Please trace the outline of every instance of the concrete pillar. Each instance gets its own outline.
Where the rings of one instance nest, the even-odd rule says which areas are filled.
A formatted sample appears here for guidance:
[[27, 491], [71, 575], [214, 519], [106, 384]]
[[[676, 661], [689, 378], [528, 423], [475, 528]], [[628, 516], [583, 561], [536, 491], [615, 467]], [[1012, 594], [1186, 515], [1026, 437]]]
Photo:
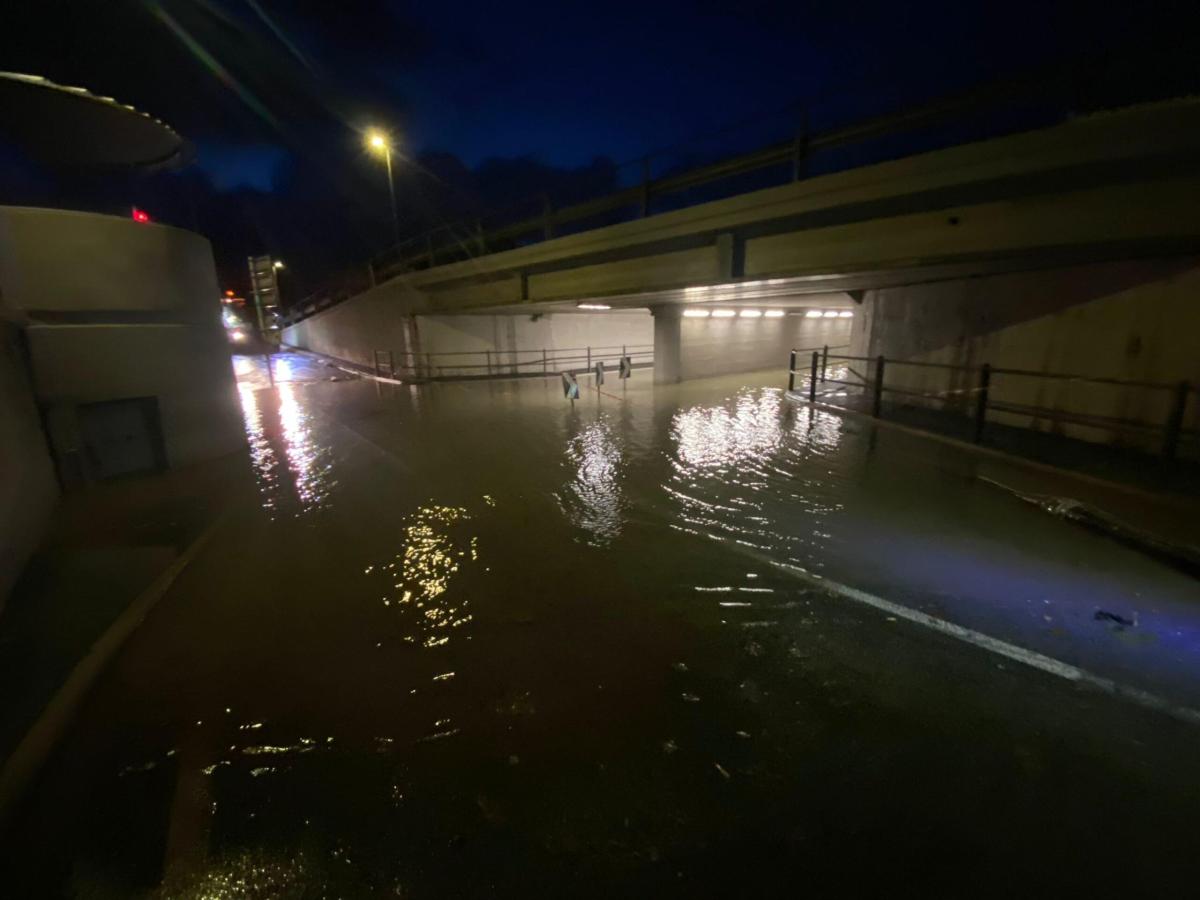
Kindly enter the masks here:
[[683, 310], [681, 306], [662, 305], [650, 307], [654, 322], [654, 384], [674, 384], [682, 381], [682, 338], [681, 327]]
[[851, 329], [850, 342], [850, 348], [844, 352], [849, 355], [858, 356], [869, 356], [874, 354], [871, 338], [879, 301], [878, 297], [879, 291], [870, 290], [865, 292], [861, 303], [854, 307], [854, 317]]

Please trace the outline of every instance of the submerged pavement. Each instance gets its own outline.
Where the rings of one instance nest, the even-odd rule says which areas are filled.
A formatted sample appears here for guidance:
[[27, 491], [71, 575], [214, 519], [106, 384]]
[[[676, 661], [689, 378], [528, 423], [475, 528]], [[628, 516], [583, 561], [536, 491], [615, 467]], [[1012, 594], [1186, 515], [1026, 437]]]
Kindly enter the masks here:
[[569, 404], [554, 380], [395, 386], [356, 380], [328, 383], [331, 370], [289, 353], [275, 357], [273, 388], [258, 361], [239, 361], [249, 472], [224, 529], [184, 574], [106, 675], [5, 850], [5, 882], [47, 896], [775, 896], [807, 890], [955, 896], [1078, 891], [1169, 893], [1197, 875], [1191, 830], [1200, 802], [1194, 710], [1200, 708], [1200, 585], [1187, 575], [1019, 501], [983, 479], [1042, 494], [1069, 495], [1188, 535], [1196, 511], [1047, 475], [788, 402], [772, 374], [653, 387], [642, 373]]

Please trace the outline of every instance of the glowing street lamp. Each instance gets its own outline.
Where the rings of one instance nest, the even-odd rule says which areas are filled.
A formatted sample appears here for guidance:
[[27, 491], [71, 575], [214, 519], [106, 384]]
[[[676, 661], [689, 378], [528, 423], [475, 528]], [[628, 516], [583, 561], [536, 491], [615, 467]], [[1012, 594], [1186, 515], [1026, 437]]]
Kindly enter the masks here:
[[399, 224], [391, 158], [391, 142], [389, 136], [381, 131], [373, 129], [366, 133], [366, 145], [371, 152], [384, 157], [386, 165], [393, 226], [394, 238], [396, 245], [400, 242]]

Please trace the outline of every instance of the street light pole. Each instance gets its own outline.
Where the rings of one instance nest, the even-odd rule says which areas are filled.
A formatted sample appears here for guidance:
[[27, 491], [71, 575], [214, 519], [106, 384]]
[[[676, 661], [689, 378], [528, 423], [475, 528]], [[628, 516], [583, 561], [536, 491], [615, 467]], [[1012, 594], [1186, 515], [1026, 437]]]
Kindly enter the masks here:
[[397, 204], [393, 175], [391, 151], [390, 145], [385, 148], [385, 157], [390, 199], [394, 241], [397, 246], [400, 242], [400, 235]]
[[367, 133], [366, 140], [367, 147], [373, 152], [380, 153], [384, 156], [388, 181], [389, 196], [392, 218], [394, 242], [397, 246], [400, 242], [400, 233], [398, 212], [394, 181], [391, 152], [392, 147], [389, 136], [382, 131], [372, 130]]

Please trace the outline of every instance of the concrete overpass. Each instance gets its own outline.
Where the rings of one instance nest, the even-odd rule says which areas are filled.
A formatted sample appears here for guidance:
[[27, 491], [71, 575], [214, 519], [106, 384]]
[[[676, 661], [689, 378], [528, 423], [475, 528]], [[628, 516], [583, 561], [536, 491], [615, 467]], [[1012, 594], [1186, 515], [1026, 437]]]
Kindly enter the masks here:
[[[483, 316], [538, 319], [580, 313], [580, 304], [612, 307], [587, 317], [603, 333], [602, 320], [629, 310], [652, 311], [657, 381], [673, 381], [714, 370], [703, 362], [689, 361], [689, 350], [717, 320], [679, 321], [685, 306], [854, 309], [854, 344], [881, 352], [878, 307], [888, 292], [925, 285], [970, 284], [1022, 274], [1020, 321], [1063, 308], [1062, 297], [1041, 296], [1049, 289], [1061, 295], [1062, 275], [1036, 275], [1069, 271], [1086, 282], [1103, 281], [1104, 267], [1123, 262], [1120, 284], [1155, 283], [1191, 268], [1200, 252], [1200, 218], [1193, 203], [1200, 187], [1200, 101], [1174, 100], [1081, 117], [1053, 127], [987, 140], [795, 182], [700, 205], [398, 275], [337, 306], [310, 316], [286, 329], [285, 341], [351, 359], [379, 346], [424, 353], [421, 323], [447, 317]], [[804, 316], [784, 316], [786, 340], [766, 339], [767, 320], [738, 337], [733, 367], [750, 368], [778, 363], [782, 345], [831, 336], [806, 333]], [[989, 314], [1012, 325], [1014, 311], [962, 307], [962, 301], [943, 310], [948, 322], [921, 326], [951, 342], [986, 332]], [[907, 333], [900, 341], [909, 353], [933, 349]]]

